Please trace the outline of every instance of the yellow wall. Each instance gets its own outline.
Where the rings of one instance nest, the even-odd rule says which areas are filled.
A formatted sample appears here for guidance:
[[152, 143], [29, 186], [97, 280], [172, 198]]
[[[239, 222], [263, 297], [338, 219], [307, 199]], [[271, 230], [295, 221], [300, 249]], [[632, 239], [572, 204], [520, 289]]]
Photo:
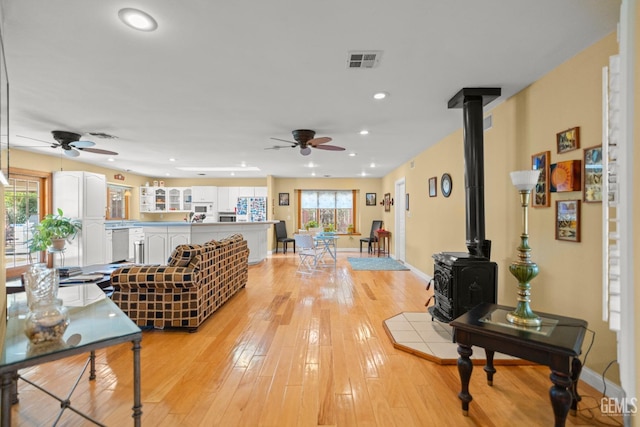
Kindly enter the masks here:
[[[635, 17], [633, 20], [635, 27], [631, 29], [634, 33], [635, 52], [634, 79], [634, 96], [633, 135], [633, 157], [635, 165], [640, 165], [640, 96], [637, 95], [640, 93], [640, 7], [635, 3]], [[640, 266], [640, 222], [634, 220], [633, 244], [634, 266]], [[636, 358], [640, 357], [640, 314], [636, 310], [634, 319], [635, 331], [635, 352]], [[636, 391], [636, 395], [627, 397], [637, 397], [640, 392], [640, 368], [636, 362], [636, 376], [635, 381]], [[640, 197], [635, 197], [633, 201], [633, 211], [637, 219], [638, 212], [640, 212]], [[640, 289], [635, 285], [634, 307], [640, 307]], [[638, 174], [632, 171], [633, 175], [634, 194], [638, 195]], [[636, 415], [632, 417], [632, 422], [635, 427], [640, 427], [640, 415]], [[638, 283], [640, 273], [635, 272], [634, 283]]]
[[[498, 303], [515, 306], [517, 281], [508, 272], [508, 265], [516, 259], [516, 252], [522, 227], [518, 193], [510, 182], [509, 171], [531, 168], [531, 154], [551, 150], [551, 163], [583, 158], [583, 148], [601, 144], [601, 73], [610, 56], [617, 53], [616, 35], [612, 34], [566, 62], [516, 95], [498, 105], [488, 104], [484, 114], [492, 114], [493, 127], [484, 135], [486, 237], [492, 241], [492, 259], [498, 263]], [[529, 234], [533, 261], [539, 265], [540, 273], [532, 282], [532, 307], [534, 311], [555, 313], [588, 320], [590, 329], [595, 330], [595, 342], [587, 361], [587, 367], [600, 374], [610, 362], [616, 359], [616, 336], [601, 319], [601, 307], [602, 207], [600, 203], [582, 203], [582, 238], [580, 243], [555, 240], [555, 200], [582, 199], [582, 191], [551, 194], [551, 207], [530, 209]], [[427, 274], [433, 274], [432, 254], [441, 251], [466, 251], [463, 136], [460, 129], [383, 178], [381, 192], [393, 192], [395, 181], [404, 177], [406, 181], [406, 191], [411, 195], [410, 214], [406, 216], [406, 261]], [[558, 155], [556, 148], [556, 133], [574, 126], [580, 126], [581, 149]], [[453, 190], [450, 198], [444, 198], [440, 191], [440, 177], [446, 171], [453, 177]], [[428, 198], [428, 178], [438, 177], [438, 197]], [[393, 209], [382, 218], [393, 233], [395, 213]], [[607, 378], [620, 384], [616, 364], [607, 371]], [[586, 345], [590, 342], [591, 334], [587, 334]], [[462, 109], [459, 114], [462, 127]]]
[[[383, 207], [378, 204], [383, 199], [380, 190], [381, 180], [370, 178], [336, 179], [300, 178], [273, 178], [270, 188], [271, 193], [269, 201], [273, 209], [273, 219], [286, 221], [288, 235], [292, 235], [296, 231], [298, 226], [297, 221], [298, 203], [295, 190], [305, 189], [310, 190], [359, 190], [357, 204], [357, 220], [355, 225], [357, 235], [341, 236], [339, 243], [340, 248], [359, 248], [359, 239], [370, 232], [372, 221], [378, 219], [382, 219]], [[278, 206], [278, 193], [289, 193], [290, 206]], [[374, 206], [366, 206], [365, 199], [366, 193], [376, 193], [378, 205]]]

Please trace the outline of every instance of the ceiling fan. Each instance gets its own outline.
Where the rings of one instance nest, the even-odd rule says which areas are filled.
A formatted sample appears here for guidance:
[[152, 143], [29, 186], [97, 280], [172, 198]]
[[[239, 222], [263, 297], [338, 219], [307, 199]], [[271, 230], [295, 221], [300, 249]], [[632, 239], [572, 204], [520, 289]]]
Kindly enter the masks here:
[[315, 131], [311, 130], [300, 129], [292, 131], [292, 134], [295, 141], [296, 142], [272, 137], [271, 139], [288, 143], [291, 144], [287, 146], [275, 145], [266, 149], [276, 149], [291, 147], [291, 148], [300, 147], [300, 154], [307, 157], [311, 152], [311, 148], [334, 151], [344, 151], [345, 148], [333, 145], [325, 145], [333, 139], [329, 137], [323, 137], [315, 138]]
[[[94, 142], [86, 140], [81, 140], [82, 135], [77, 133], [66, 131], [55, 130], [51, 132], [54, 139], [57, 142], [51, 143], [26, 136], [16, 135], [19, 137], [33, 140], [49, 144], [53, 148], [62, 148], [65, 155], [69, 157], [77, 157], [80, 155], [80, 151], [84, 151], [98, 154], [113, 155], [118, 155], [118, 153], [111, 151], [92, 147], [96, 145]], [[89, 133], [90, 135], [102, 138], [107, 138], [112, 139], [117, 137], [99, 132]]]

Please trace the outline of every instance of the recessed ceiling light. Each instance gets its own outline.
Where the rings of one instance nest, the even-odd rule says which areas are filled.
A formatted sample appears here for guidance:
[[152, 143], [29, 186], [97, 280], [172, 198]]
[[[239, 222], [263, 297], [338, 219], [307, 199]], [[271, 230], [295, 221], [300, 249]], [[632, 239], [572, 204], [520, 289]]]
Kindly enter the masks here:
[[360, 135], [368, 135], [369, 133], [369, 131], [365, 129], [364, 129], [360, 131]]
[[374, 99], [379, 100], [381, 100], [387, 97], [388, 95], [387, 93], [383, 92], [378, 92], [373, 95]]
[[177, 160], [174, 158], [169, 158], [168, 160], [171, 162], [175, 162]]
[[316, 174], [317, 173], [313, 172], [312, 171], [311, 176], [316, 176]]
[[116, 161], [115, 160], [114, 158], [108, 158], [107, 161], [112, 162]]
[[376, 167], [375, 163], [372, 162], [370, 165], [371, 168], [375, 168]]
[[240, 166], [244, 168], [247, 166], [246, 163], [247, 162], [242, 161]]
[[167, 173], [164, 175], [169, 176], [170, 176], [170, 173]]
[[361, 172], [361, 176], [364, 176], [362, 177], [366, 176], [366, 172], [362, 171], [364, 172]]
[[235, 172], [231, 172], [230, 174], [231, 176], [235, 176]]
[[154, 18], [145, 12], [137, 9], [131, 8], [124, 8], [118, 11], [119, 18], [128, 26], [136, 30], [149, 32], [157, 29], [158, 25]]
[[311, 168], [315, 167], [314, 163], [310, 161], [307, 166], [307, 167]]
[[351, 157], [354, 157], [358, 154], [354, 152], [350, 152], [352, 153], [349, 153], [350, 158]]

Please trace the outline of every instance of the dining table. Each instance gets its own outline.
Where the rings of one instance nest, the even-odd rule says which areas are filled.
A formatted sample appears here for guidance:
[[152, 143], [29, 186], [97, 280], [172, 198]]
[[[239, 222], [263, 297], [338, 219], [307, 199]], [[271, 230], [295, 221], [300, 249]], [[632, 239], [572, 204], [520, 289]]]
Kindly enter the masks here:
[[324, 265], [324, 258], [328, 255], [333, 261], [333, 265], [335, 269], [337, 262], [337, 242], [339, 237], [332, 233], [325, 232], [323, 233], [319, 233], [314, 236], [314, 242], [316, 243], [317, 247], [321, 248], [322, 252], [320, 259]]

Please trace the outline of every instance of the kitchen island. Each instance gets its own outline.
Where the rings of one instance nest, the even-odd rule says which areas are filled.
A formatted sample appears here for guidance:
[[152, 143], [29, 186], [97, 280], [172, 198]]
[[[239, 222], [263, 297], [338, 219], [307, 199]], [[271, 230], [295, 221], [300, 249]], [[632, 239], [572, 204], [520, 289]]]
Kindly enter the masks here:
[[249, 250], [249, 257], [248, 262], [250, 265], [262, 262], [267, 256], [268, 249], [267, 240], [267, 232], [271, 226], [279, 221], [261, 221], [259, 222], [226, 222], [204, 223], [191, 223], [191, 243], [196, 244], [202, 244], [211, 240], [220, 240], [228, 236], [235, 234], [242, 234], [247, 241]]
[[141, 226], [144, 230], [145, 253], [144, 258], [146, 264], [165, 264], [174, 248], [180, 244], [203, 244], [211, 240], [219, 240], [234, 234], [242, 234], [247, 242], [250, 250], [248, 264], [257, 264], [266, 258], [268, 250], [267, 241], [268, 229], [278, 221], [263, 221], [259, 222], [223, 222], [201, 223], [173, 222], [137, 222], [134, 226]]

